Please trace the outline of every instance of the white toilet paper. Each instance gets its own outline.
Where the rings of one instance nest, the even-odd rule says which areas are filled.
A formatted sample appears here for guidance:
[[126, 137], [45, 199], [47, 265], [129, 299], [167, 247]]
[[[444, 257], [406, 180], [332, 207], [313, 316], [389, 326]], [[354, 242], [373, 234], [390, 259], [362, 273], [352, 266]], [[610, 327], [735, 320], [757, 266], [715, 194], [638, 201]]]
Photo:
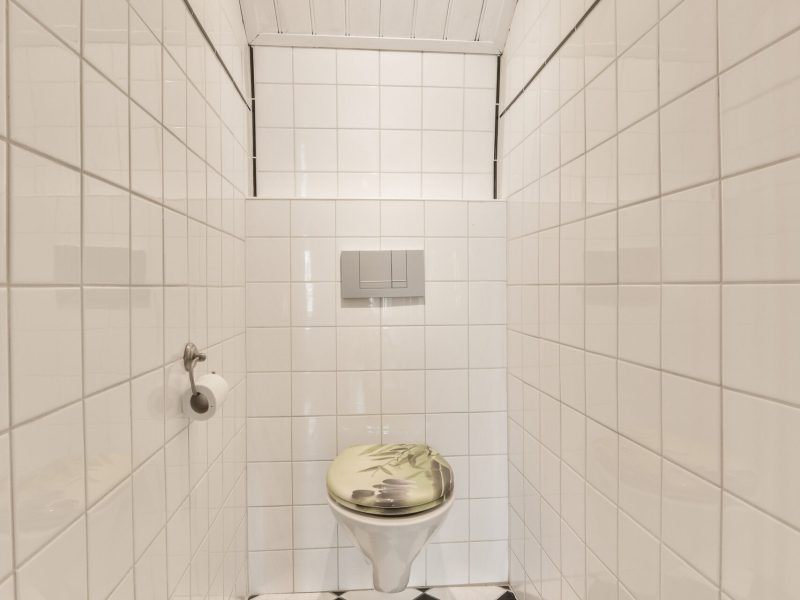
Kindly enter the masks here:
[[184, 413], [189, 419], [203, 421], [210, 419], [216, 413], [217, 405], [223, 402], [229, 390], [228, 384], [226, 380], [217, 374], [212, 373], [201, 376], [196, 382], [196, 391], [206, 399], [198, 398], [193, 399], [191, 390], [187, 390], [183, 397], [182, 403]]

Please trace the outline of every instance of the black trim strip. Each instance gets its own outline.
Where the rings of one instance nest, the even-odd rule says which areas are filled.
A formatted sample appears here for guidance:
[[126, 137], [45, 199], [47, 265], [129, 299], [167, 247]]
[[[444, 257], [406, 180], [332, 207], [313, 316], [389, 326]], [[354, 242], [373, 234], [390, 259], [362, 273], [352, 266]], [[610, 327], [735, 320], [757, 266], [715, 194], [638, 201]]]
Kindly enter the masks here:
[[183, 0], [184, 4], [205, 40], [208, 44], [240, 97], [247, 107], [250, 110], [250, 105], [227, 67], [221, 56], [214, 45], [209, 36], [189, 2], [189, 0]]
[[526, 83], [499, 115], [501, 119], [506, 113], [521, 96], [549, 63], [569, 40], [589, 15], [600, 2], [602, 0], [595, 0], [575, 25], [548, 56]]
[[493, 198], [498, 199], [498, 153], [499, 131], [499, 120], [500, 116], [499, 112], [500, 94], [501, 64], [501, 55], [497, 55], [496, 85], [495, 111], [494, 130], [494, 145], [493, 168]]
[[252, 196], [257, 197], [257, 168], [256, 119], [255, 79], [254, 76], [254, 50], [252, 45], [249, 45], [250, 71], [251, 117], [252, 163]]

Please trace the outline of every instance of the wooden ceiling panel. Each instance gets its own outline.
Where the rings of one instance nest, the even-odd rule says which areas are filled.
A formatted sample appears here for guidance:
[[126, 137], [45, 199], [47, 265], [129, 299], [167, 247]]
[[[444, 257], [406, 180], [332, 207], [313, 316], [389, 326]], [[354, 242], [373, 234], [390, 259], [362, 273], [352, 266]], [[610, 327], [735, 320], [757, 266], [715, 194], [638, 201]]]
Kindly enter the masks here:
[[368, 37], [378, 37], [380, 34], [380, 0], [347, 0], [347, 35], [351, 36]]
[[483, 0], [452, 0], [447, 26], [446, 39], [451, 40], [459, 40], [472, 41], [476, 39], [483, 6]]
[[320, 35], [344, 35], [346, 30], [345, 17], [345, 0], [312, 0], [312, 11], [313, 33]]
[[380, 29], [380, 37], [401, 38], [411, 38], [413, 30], [415, 2], [414, 0], [381, 0]]
[[516, 2], [507, 0], [484, 0], [484, 7], [478, 37], [478, 41], [493, 43], [498, 50], [502, 52], [508, 33], [510, 24], [514, 14]]
[[444, 39], [445, 30], [450, 0], [422, 0], [417, 2], [414, 30], [414, 37], [418, 39]]
[[278, 22], [281, 33], [291, 33], [289, 34], [304, 33], [308, 34], [312, 32], [311, 12], [309, 0], [276, 0], [278, 11]]
[[497, 54], [502, 51], [517, 0], [240, 0], [242, 14], [249, 43], [257, 45], [408, 50]]

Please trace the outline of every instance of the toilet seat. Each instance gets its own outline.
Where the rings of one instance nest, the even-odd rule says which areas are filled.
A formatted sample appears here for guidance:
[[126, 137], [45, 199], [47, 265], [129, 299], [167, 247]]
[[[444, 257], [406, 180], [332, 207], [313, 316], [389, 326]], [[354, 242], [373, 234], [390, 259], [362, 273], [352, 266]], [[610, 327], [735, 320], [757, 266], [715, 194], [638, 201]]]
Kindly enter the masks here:
[[435, 450], [424, 444], [377, 444], [352, 446], [342, 451], [329, 467], [327, 475], [327, 487], [330, 498], [339, 505], [360, 513], [385, 517], [417, 514], [438, 507], [452, 496], [453, 488], [452, 467]]

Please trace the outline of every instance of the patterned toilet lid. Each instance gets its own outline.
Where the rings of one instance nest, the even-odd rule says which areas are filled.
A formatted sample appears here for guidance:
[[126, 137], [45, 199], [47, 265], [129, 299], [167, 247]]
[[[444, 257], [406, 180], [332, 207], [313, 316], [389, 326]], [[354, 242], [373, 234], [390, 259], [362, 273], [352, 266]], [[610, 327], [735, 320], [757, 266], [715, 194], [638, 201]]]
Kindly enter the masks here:
[[450, 464], [432, 448], [423, 444], [376, 444], [352, 446], [342, 451], [329, 467], [327, 475], [327, 489], [332, 499], [345, 507], [364, 513], [396, 516], [418, 513], [436, 507], [451, 496], [453, 489], [453, 474]]

